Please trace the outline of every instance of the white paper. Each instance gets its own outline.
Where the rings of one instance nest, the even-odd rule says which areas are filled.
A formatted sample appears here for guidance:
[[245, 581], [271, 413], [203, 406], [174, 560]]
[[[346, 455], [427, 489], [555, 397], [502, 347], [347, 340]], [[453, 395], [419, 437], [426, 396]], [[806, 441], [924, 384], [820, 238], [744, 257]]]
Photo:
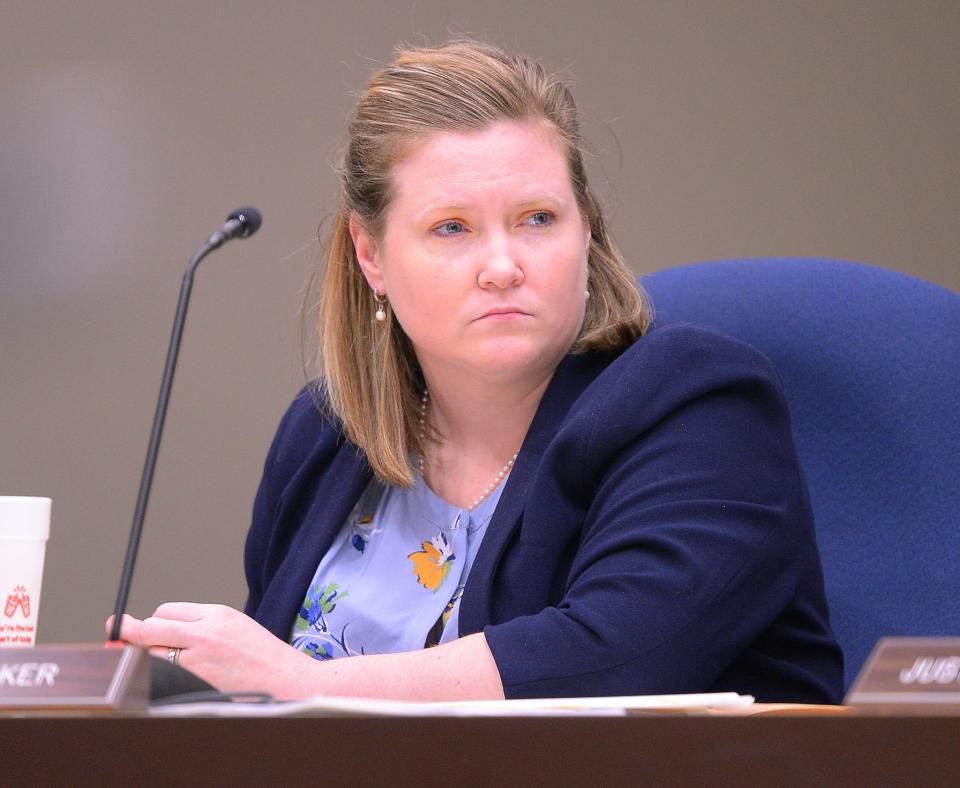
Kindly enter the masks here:
[[753, 697], [730, 693], [708, 693], [704, 694], [596, 697], [444, 702], [425, 702], [319, 696], [303, 701], [271, 703], [210, 703], [176, 704], [152, 707], [149, 712], [151, 716], [235, 716], [239, 717], [304, 716], [380, 716], [425, 717], [590, 716], [624, 716], [632, 712], [730, 710], [746, 709], [753, 704]]

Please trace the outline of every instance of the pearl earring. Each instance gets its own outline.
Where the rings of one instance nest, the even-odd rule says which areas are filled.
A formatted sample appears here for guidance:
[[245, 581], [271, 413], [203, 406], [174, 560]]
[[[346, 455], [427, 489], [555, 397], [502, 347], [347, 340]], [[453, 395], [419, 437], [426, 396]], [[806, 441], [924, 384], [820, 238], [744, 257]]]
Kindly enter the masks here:
[[585, 290], [584, 293], [585, 299], [589, 299], [590, 297], [590, 292], [589, 290]]
[[385, 321], [386, 315], [385, 307], [387, 302], [385, 295], [381, 295], [376, 289], [373, 289], [373, 294], [376, 307], [375, 318], [379, 323]]

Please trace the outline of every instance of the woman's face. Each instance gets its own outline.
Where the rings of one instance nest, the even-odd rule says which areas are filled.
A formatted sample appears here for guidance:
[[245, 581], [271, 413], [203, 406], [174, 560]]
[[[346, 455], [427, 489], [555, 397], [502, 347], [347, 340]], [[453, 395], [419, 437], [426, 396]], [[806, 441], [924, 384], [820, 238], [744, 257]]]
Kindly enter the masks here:
[[394, 198], [386, 214], [383, 236], [378, 243], [353, 219], [351, 227], [359, 262], [370, 285], [386, 295], [399, 322], [410, 339], [427, 378], [468, 373], [499, 380], [540, 379], [551, 373], [575, 340], [583, 323], [590, 232], [574, 196], [565, 156], [555, 132], [542, 122], [509, 122], [497, 123], [476, 132], [438, 132], [413, 148], [395, 167], [392, 176]]

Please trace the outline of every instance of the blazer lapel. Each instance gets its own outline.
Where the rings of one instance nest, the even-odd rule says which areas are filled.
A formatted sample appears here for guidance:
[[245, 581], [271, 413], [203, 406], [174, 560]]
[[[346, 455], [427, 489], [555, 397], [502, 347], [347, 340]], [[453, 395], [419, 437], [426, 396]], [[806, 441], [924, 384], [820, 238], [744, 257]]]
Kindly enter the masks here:
[[472, 567], [461, 601], [459, 627], [461, 636], [478, 632], [491, 621], [495, 574], [508, 542], [521, 524], [527, 499], [544, 452], [559, 428], [571, 406], [590, 383], [613, 359], [609, 356], [592, 354], [579, 356], [567, 356], [558, 367], [541, 401], [485, 534]]

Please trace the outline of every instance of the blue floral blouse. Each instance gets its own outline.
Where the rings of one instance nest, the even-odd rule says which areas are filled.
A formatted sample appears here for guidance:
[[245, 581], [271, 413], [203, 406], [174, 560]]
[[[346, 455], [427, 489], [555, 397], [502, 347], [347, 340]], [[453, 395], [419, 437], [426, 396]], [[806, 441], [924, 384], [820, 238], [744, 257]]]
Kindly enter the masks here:
[[318, 567], [293, 626], [290, 641], [294, 647], [320, 660], [344, 656], [411, 651], [457, 639], [459, 602], [472, 565], [503, 488], [503, 484], [472, 512], [450, 504], [436, 495], [419, 474], [412, 488], [387, 487], [374, 479], [366, 489]]

